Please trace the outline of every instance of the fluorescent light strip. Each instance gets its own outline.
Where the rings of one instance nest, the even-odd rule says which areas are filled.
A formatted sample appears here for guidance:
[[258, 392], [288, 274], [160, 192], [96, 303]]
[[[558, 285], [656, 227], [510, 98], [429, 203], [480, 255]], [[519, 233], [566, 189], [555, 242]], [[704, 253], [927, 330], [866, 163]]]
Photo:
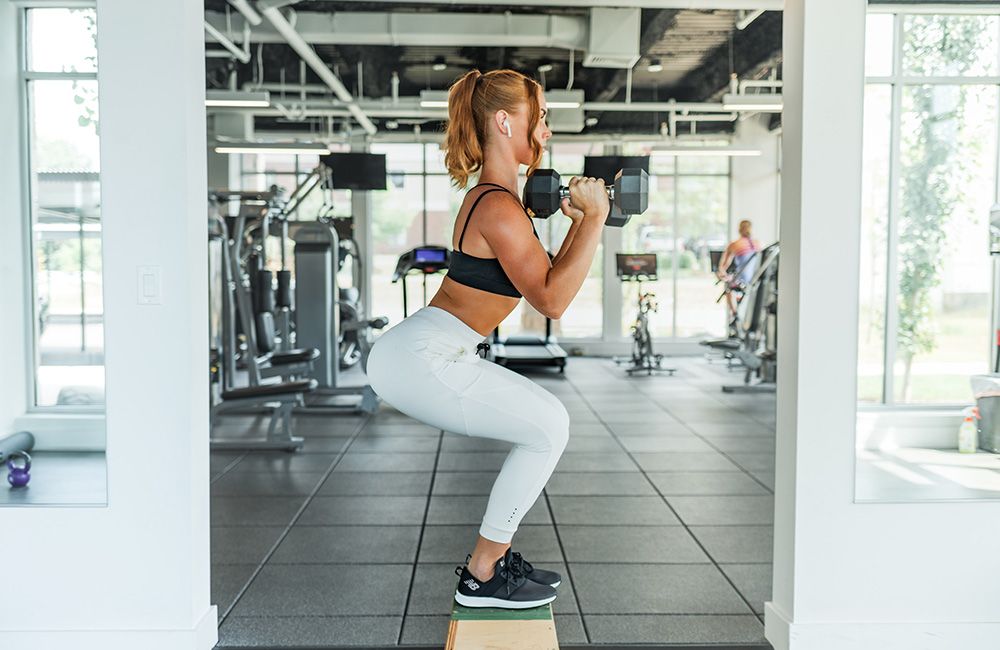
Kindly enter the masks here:
[[783, 109], [783, 105], [779, 103], [766, 104], [766, 103], [728, 103], [723, 105], [723, 109], [729, 111], [754, 111], [769, 112], [780, 111]]
[[324, 154], [329, 153], [329, 147], [318, 145], [310, 146], [306, 145], [300, 146], [293, 145], [283, 146], [264, 146], [242, 145], [233, 145], [231, 146], [221, 145], [214, 148], [215, 152], [221, 154], [258, 154], [265, 153], [291, 155], [306, 154]]
[[423, 108], [447, 108], [448, 104], [447, 100], [442, 101], [436, 100], [421, 100], [419, 105]]
[[574, 109], [579, 108], [581, 104], [579, 102], [567, 101], [552, 101], [547, 103], [547, 107], [550, 109]]
[[760, 156], [762, 151], [754, 149], [719, 148], [682, 147], [676, 147], [672, 148], [661, 148], [655, 149], [651, 152], [651, 156], [655, 157], [659, 156], [666, 157], [701, 156], [714, 156], [747, 157]]
[[205, 104], [206, 107], [230, 107], [253, 108], [266, 108], [270, 106], [269, 101], [257, 100], [242, 100], [210, 99], [206, 99]]

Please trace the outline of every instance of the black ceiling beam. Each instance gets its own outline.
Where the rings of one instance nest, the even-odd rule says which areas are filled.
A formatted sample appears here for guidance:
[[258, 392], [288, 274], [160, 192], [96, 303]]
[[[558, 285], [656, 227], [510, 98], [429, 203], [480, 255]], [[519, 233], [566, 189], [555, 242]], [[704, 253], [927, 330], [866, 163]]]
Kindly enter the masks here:
[[768, 62], [780, 59], [782, 46], [782, 12], [768, 10], [744, 30], [733, 31], [732, 48], [733, 67], [730, 69], [730, 47], [728, 42], [706, 54], [703, 65], [687, 74], [677, 83], [674, 98], [680, 101], [708, 101], [716, 97], [728, 87], [731, 72], [736, 72], [740, 78], [749, 78]]
[[[654, 45], [661, 41], [670, 29], [674, 26], [679, 10], [674, 9], [652, 10], [644, 10], [642, 12], [639, 48], [640, 56], [644, 57]], [[628, 78], [628, 70], [601, 71], [598, 75], [584, 74], [588, 79], [588, 85], [591, 85], [589, 77], [597, 75], [596, 86], [601, 89], [596, 96], [587, 100], [601, 102], [612, 101], [625, 88]]]

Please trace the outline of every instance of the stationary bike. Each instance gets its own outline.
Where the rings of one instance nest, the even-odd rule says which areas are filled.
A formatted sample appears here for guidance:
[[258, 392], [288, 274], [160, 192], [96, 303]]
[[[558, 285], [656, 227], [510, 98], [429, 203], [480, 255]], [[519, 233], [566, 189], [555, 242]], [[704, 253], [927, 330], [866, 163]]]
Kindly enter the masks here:
[[623, 281], [633, 281], [640, 282], [638, 289], [638, 310], [636, 318], [631, 328], [632, 336], [632, 344], [631, 357], [614, 359], [619, 364], [627, 362], [631, 364], [626, 370], [628, 376], [641, 371], [651, 376], [654, 372], [667, 372], [672, 375], [677, 369], [661, 365], [664, 355], [655, 353], [649, 326], [649, 312], [658, 312], [658, 305], [652, 292], [642, 292], [641, 281], [657, 280], [657, 262], [655, 254], [641, 254], [631, 255], [618, 253], [616, 257], [618, 276]]

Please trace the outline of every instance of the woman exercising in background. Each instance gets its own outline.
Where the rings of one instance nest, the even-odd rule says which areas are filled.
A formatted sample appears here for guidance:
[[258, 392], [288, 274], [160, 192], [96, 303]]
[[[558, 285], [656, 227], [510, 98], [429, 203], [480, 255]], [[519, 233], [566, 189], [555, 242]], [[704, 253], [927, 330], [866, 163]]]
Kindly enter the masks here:
[[[738, 226], [740, 237], [729, 244], [720, 260], [717, 272], [717, 277], [728, 282], [731, 290], [748, 286], [753, 278], [759, 263], [759, 253], [761, 249], [759, 242], [752, 238], [752, 222], [748, 220], [742, 220]], [[735, 318], [737, 305], [733, 295], [733, 291], [729, 290], [726, 294], [731, 317]], [[731, 263], [735, 266], [735, 273], [730, 276], [728, 272]]]
[[557, 320], [575, 297], [588, 273], [610, 207], [603, 180], [577, 177], [570, 181], [570, 198], [562, 200], [562, 212], [573, 221], [558, 253], [550, 261], [517, 194], [519, 165], [526, 165], [532, 173], [540, 163], [544, 144], [552, 135], [545, 122], [547, 110], [541, 86], [529, 78], [510, 69], [482, 73], [474, 69], [450, 87], [445, 162], [454, 184], [461, 188], [478, 172], [478, 183], [468, 191], [455, 222], [450, 270], [430, 303], [376, 340], [366, 366], [370, 383], [379, 396], [405, 414], [442, 430], [514, 443], [493, 485], [477, 542], [466, 566], [455, 568], [460, 578], [454, 599], [470, 607], [528, 608], [553, 601], [561, 578], [557, 573], [534, 567], [509, 547], [514, 533], [544, 487], [568, 441], [569, 416], [558, 398], [528, 379], [478, 356], [485, 338], [514, 310], [522, 296], [542, 314]]

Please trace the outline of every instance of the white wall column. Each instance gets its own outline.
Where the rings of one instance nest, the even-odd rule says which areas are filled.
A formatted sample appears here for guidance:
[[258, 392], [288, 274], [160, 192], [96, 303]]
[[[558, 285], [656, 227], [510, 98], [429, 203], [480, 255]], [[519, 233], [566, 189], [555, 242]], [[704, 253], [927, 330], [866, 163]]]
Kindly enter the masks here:
[[[784, 91], [779, 339], [778, 343], [777, 456], [773, 599], [766, 604], [766, 635], [776, 650], [984, 650], [995, 647], [1000, 636], [1000, 581], [995, 579], [1000, 567], [996, 554], [975, 553], [976, 541], [1000, 539], [1000, 503], [854, 504], [858, 302], [865, 22], [866, 0], [787, 0], [784, 15]], [[831, 272], [831, 256], [836, 256], [836, 272]]]
[[0, 341], [4, 342], [3, 382], [0, 391], [0, 438], [10, 432], [14, 418], [23, 415], [27, 402], [28, 337], [32, 334], [27, 331], [28, 315], [26, 264], [24, 247], [26, 223], [23, 183], [27, 181], [22, 168], [21, 157], [23, 138], [19, 103], [22, 97], [19, 75], [16, 7], [7, 1], [0, 3], [0, 80], [0, 123], [7, 126], [0, 130], [0, 194], [4, 198], [4, 208], [0, 213], [0, 276], [7, 279], [6, 286], [0, 295]]
[[[0, 589], [0, 648], [206, 650], [216, 643], [216, 612], [209, 601], [208, 447], [206, 189], [203, 5], [200, 0], [179, 0], [162, 12], [134, 0], [97, 0], [101, 136], [103, 251], [107, 381], [107, 418], [109, 502], [107, 508], [23, 508], [4, 511], [4, 556], [17, 559], [4, 566], [4, 589]], [[138, 267], [151, 267], [159, 272], [160, 304], [138, 305]], [[8, 95], [0, 92], [0, 111], [7, 111]], [[1, 50], [6, 53], [10, 38], [0, 38]], [[6, 17], [10, 3], [3, 2], [0, 14]]]
[[766, 246], [778, 239], [778, 210], [779, 168], [778, 159], [779, 137], [767, 129], [770, 115], [765, 114], [742, 120], [737, 123], [733, 145], [737, 147], [760, 150], [761, 156], [733, 157], [731, 169], [731, 209], [732, 237], [738, 236], [736, 228], [741, 220], [748, 219], [753, 222], [754, 237]]

